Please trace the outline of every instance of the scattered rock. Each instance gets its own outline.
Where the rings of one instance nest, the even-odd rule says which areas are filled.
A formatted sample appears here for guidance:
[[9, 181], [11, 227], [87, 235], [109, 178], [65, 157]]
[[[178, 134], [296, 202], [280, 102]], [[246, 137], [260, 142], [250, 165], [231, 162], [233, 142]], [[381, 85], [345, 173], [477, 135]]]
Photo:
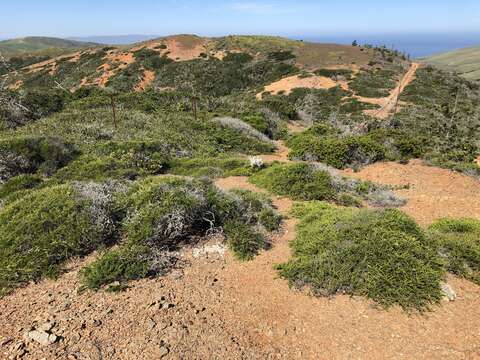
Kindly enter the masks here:
[[159, 354], [160, 358], [164, 358], [169, 353], [169, 349], [165, 346], [161, 346], [159, 350]]
[[156, 325], [156, 322], [151, 318], [150, 317], [147, 321], [147, 326], [148, 324], [149, 329], [154, 329]]
[[455, 301], [457, 297], [457, 295], [453, 288], [448, 284], [446, 283], [442, 283], [441, 285], [441, 289], [444, 295], [444, 298], [449, 301]]
[[43, 346], [47, 346], [52, 344], [56, 342], [59, 338], [54, 334], [50, 334], [44, 331], [40, 330], [34, 330], [27, 333], [26, 334], [26, 338], [35, 341]]
[[49, 332], [54, 328], [55, 324], [55, 322], [53, 321], [48, 321], [44, 323], [37, 327], [37, 330], [45, 332]]
[[0, 347], [3, 347], [7, 345], [13, 341], [13, 339], [9, 338], [2, 338], [0, 341]]
[[101, 326], [102, 322], [103, 321], [99, 320], [95, 319], [96, 320], [93, 320], [92, 324], [94, 327], [98, 327]]

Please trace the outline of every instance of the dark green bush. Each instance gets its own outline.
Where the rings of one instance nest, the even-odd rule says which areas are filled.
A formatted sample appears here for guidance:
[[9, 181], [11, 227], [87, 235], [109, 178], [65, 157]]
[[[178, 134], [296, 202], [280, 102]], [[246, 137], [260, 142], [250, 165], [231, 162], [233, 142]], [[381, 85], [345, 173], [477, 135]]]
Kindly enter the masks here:
[[365, 165], [385, 159], [386, 155], [386, 150], [384, 146], [376, 141], [373, 137], [367, 136], [352, 136], [341, 138], [334, 136], [320, 136], [316, 135], [312, 132], [307, 132], [296, 135], [289, 140], [288, 144], [291, 149], [290, 158], [297, 159], [322, 162], [339, 169], [348, 167]]
[[309, 164], [302, 163], [287, 165], [275, 164], [257, 173], [250, 177], [250, 181], [256, 185], [264, 188], [277, 195], [284, 196], [288, 196], [295, 200], [332, 200], [335, 196], [331, 177], [327, 172], [314, 170]]
[[56, 276], [59, 272], [63, 263], [71, 257], [85, 255], [111, 241], [115, 230], [114, 217], [114, 212], [111, 198], [104, 196], [109, 190], [105, 187], [93, 185], [61, 185], [33, 191], [18, 200], [7, 205], [0, 210], [0, 284], [0, 293], [5, 293], [17, 285], [31, 281], [35, 281], [45, 276]]
[[265, 238], [255, 231], [248, 225], [239, 221], [232, 220], [225, 223], [224, 230], [228, 237], [228, 243], [235, 255], [240, 260], [250, 260], [262, 249], [266, 248]]
[[440, 283], [443, 277], [443, 271], [440, 259], [427, 241], [422, 231], [414, 221], [398, 210], [375, 211], [337, 208], [320, 203], [311, 203], [294, 208], [294, 214], [301, 219], [298, 229], [298, 234], [292, 245], [294, 256], [290, 261], [278, 267], [280, 275], [289, 280], [291, 284], [298, 287], [309, 286], [317, 295], [330, 296], [338, 293], [365, 296], [373, 300], [383, 307], [398, 305], [407, 310], [413, 309], [424, 310], [439, 302], [442, 297]]
[[8, 180], [12, 177], [22, 174], [32, 174], [38, 172], [45, 175], [50, 175], [73, 160], [79, 154], [74, 146], [57, 138], [40, 136], [38, 137], [15, 137], [10, 139], [0, 140], [0, 183]]
[[475, 219], [443, 219], [436, 222], [429, 227], [429, 234], [433, 241], [435, 241], [439, 248], [439, 254], [445, 259], [447, 270], [459, 276], [461, 276], [480, 285], [480, 221]]
[[118, 282], [123, 284], [129, 281], [141, 279], [154, 274], [151, 270], [151, 262], [152, 254], [151, 249], [145, 246], [124, 246], [117, 249], [109, 250], [103, 254], [92, 264], [81, 270], [80, 279], [84, 288], [98, 290], [103, 286]]

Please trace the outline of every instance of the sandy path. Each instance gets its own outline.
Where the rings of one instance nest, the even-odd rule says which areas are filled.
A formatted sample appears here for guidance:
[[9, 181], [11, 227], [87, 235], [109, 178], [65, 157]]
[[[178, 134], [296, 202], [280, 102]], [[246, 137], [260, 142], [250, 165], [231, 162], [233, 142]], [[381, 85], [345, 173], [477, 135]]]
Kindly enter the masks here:
[[388, 118], [391, 114], [395, 112], [398, 102], [399, 97], [407, 86], [415, 79], [415, 75], [420, 65], [419, 63], [412, 63], [409, 69], [399, 82], [396, 88], [392, 90], [389, 96], [385, 98], [368, 98], [356, 96], [357, 99], [363, 102], [380, 105], [382, 107], [379, 109], [375, 109], [365, 110], [365, 114], [373, 116], [380, 119], [384, 119]]

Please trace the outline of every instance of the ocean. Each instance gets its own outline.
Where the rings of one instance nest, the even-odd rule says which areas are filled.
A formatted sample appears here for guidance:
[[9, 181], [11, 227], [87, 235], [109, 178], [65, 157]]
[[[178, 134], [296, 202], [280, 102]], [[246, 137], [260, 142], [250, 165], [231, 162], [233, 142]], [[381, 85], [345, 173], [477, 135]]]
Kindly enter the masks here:
[[352, 34], [344, 35], [324, 35], [318, 36], [314, 35], [302, 36], [294, 36], [290, 38], [301, 39], [305, 41], [328, 43], [351, 44], [355, 39], [360, 44], [384, 45], [409, 54], [413, 58], [418, 58], [467, 47], [480, 46], [480, 33], [438, 33], [434, 34], [381, 34], [359, 35]]

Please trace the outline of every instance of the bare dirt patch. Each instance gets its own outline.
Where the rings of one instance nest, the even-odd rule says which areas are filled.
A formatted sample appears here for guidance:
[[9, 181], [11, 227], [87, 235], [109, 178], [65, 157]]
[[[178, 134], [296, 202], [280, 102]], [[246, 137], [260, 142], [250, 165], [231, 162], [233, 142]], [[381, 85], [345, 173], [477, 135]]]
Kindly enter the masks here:
[[283, 93], [286, 95], [290, 94], [294, 89], [298, 88], [321, 89], [329, 89], [338, 85], [335, 81], [327, 77], [313, 75], [309, 77], [301, 77], [297, 75], [294, 76], [286, 77], [265, 87], [265, 90], [261, 93], [257, 94], [257, 99], [261, 99], [263, 92], [268, 92], [274, 95], [278, 95], [279, 93]]
[[155, 72], [150, 70], [144, 70], [144, 74], [142, 79], [139, 84], [136, 85], [135, 90], [135, 91], [140, 92], [138, 91], [143, 91], [151, 84], [152, 84], [155, 79]]
[[409, 189], [396, 191], [397, 194], [407, 199], [408, 202], [402, 209], [422, 225], [426, 226], [438, 219], [446, 217], [470, 217], [480, 219], [480, 181], [462, 174], [448, 170], [424, 165], [421, 160], [414, 160], [405, 165], [391, 162], [385, 163], [377, 163], [366, 167], [356, 174], [351, 170], [342, 172], [349, 176], [388, 185], [410, 185]]

